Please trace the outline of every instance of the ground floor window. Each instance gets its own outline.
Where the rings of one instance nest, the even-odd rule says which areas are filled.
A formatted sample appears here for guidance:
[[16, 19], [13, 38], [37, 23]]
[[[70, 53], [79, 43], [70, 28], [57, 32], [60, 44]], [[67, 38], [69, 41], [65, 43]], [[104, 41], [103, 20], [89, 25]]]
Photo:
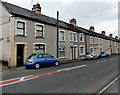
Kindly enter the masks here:
[[40, 44], [36, 44], [38, 45], [35, 45], [35, 53], [44, 53], [45, 51], [45, 46]]
[[93, 47], [91, 47], [90, 50], [90, 52], [93, 52]]
[[59, 48], [59, 57], [61, 58], [65, 58], [65, 47], [61, 47], [63, 48]]
[[79, 54], [81, 55], [85, 55], [85, 46], [80, 46], [79, 49]]

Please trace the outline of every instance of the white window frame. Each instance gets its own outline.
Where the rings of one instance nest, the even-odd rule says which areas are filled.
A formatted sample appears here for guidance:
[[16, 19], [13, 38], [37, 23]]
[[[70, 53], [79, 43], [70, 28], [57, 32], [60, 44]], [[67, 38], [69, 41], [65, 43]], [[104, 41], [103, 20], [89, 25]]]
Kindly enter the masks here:
[[[69, 33], [69, 41], [73, 41], [73, 32], [70, 31]], [[72, 38], [71, 40], [71, 35], [70, 34], [72, 34]]]
[[35, 37], [40, 37], [36, 35], [37, 30], [36, 32], [36, 26], [38, 25], [43, 26], [43, 37], [45, 37], [45, 29], [44, 31], [45, 27], [44, 29], [45, 25], [40, 23], [35, 23], [35, 29], [34, 34], [35, 32]]
[[[66, 58], [66, 47], [59, 47], [59, 58]], [[64, 48], [65, 56], [60, 57], [60, 50], [61, 52], [60, 48]]]
[[[73, 32], [73, 41], [76, 42], [77, 42], [77, 33], [75, 32]], [[76, 34], [76, 40], [74, 40], [74, 34]]]
[[[65, 31], [64, 30], [60, 30], [59, 32], [59, 41], [65, 41]], [[60, 32], [64, 32], [64, 40], [62, 40], [60, 39], [61, 37]]]
[[[84, 55], [85, 55], [85, 46], [84, 45], [80, 45], [79, 47], [79, 55]], [[80, 48], [83, 47], [83, 54], [81, 54], [81, 50], [80, 52], [81, 49]]]
[[90, 44], [93, 44], [93, 38], [94, 37], [90, 36]]
[[[80, 42], [84, 42], [84, 34], [83, 33], [79, 33], [79, 40]], [[81, 39], [82, 36], [82, 41]]]
[[[93, 47], [90, 47], [90, 53], [91, 52], [94, 52], [94, 47], [93, 49]], [[92, 48], [93, 50], [93, 51], [91, 51]]]

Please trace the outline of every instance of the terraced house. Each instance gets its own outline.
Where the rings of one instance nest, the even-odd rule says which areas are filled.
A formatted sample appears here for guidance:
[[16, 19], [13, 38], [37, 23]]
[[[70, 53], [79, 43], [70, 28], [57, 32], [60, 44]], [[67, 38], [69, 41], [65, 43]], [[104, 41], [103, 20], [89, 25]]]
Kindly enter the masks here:
[[[25, 60], [31, 53], [42, 52], [46, 52], [51, 54], [55, 56], [57, 56], [57, 44], [56, 46], [57, 40], [57, 19], [41, 14], [41, 9], [40, 4], [33, 5], [33, 6], [32, 10], [28, 10], [6, 2], [0, 2], [0, 8], [2, 12], [0, 12], [2, 19], [0, 23], [1, 24], [0, 29], [2, 41], [0, 41], [0, 55], [0, 60], [7, 61], [9, 67], [14, 67], [23, 65], [23, 64]], [[77, 26], [77, 22], [76, 19], [71, 19], [69, 23], [64, 22], [59, 20], [59, 40], [58, 44], [59, 46], [59, 50], [58, 54], [60, 59], [69, 60], [78, 59], [83, 58], [86, 53], [86, 52], [95, 51], [98, 53], [102, 51], [107, 51], [111, 54], [116, 54], [120, 53], [120, 41], [118, 37], [114, 38], [110, 36], [110, 37], [105, 35], [105, 32], [100, 33], [102, 34], [97, 33], [94, 31], [94, 27], [90, 27], [90, 29], [85, 29]]]

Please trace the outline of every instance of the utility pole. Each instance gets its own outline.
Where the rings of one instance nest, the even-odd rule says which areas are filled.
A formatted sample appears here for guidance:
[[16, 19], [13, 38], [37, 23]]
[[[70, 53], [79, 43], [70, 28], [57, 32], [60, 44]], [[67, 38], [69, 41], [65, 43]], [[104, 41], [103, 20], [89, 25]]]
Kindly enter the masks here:
[[57, 50], [57, 58], [59, 58], [59, 11], [57, 11], [57, 44], [56, 42]]

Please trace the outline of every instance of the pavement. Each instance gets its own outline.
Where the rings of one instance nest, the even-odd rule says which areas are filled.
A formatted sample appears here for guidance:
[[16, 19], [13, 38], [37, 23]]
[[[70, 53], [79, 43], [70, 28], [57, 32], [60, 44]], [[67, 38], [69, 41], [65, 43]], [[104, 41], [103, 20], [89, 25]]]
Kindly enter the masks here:
[[[119, 86], [118, 86], [120, 78], [119, 79], [115, 81], [111, 86], [110, 84], [110, 88], [109, 86], [104, 92], [103, 90], [103, 94], [106, 93], [110, 93], [108, 94], [115, 93], [118, 95], [120, 94], [118, 88], [119, 90]], [[10, 72], [11, 70], [11, 72], [15, 71], [18, 72], [22, 70], [25, 70], [25, 67], [21, 66], [23, 67], [9, 68], [5, 65], [0, 64], [0, 69], [4, 74], [4, 72], [7, 73], [5, 72]], [[74, 63], [84, 61], [80, 59], [81, 60], [75, 60], [69, 61], [71, 60], [66, 61], [62, 61], [61, 64], [63, 64]], [[2, 69], [3, 70], [1, 70], [1, 69]]]

